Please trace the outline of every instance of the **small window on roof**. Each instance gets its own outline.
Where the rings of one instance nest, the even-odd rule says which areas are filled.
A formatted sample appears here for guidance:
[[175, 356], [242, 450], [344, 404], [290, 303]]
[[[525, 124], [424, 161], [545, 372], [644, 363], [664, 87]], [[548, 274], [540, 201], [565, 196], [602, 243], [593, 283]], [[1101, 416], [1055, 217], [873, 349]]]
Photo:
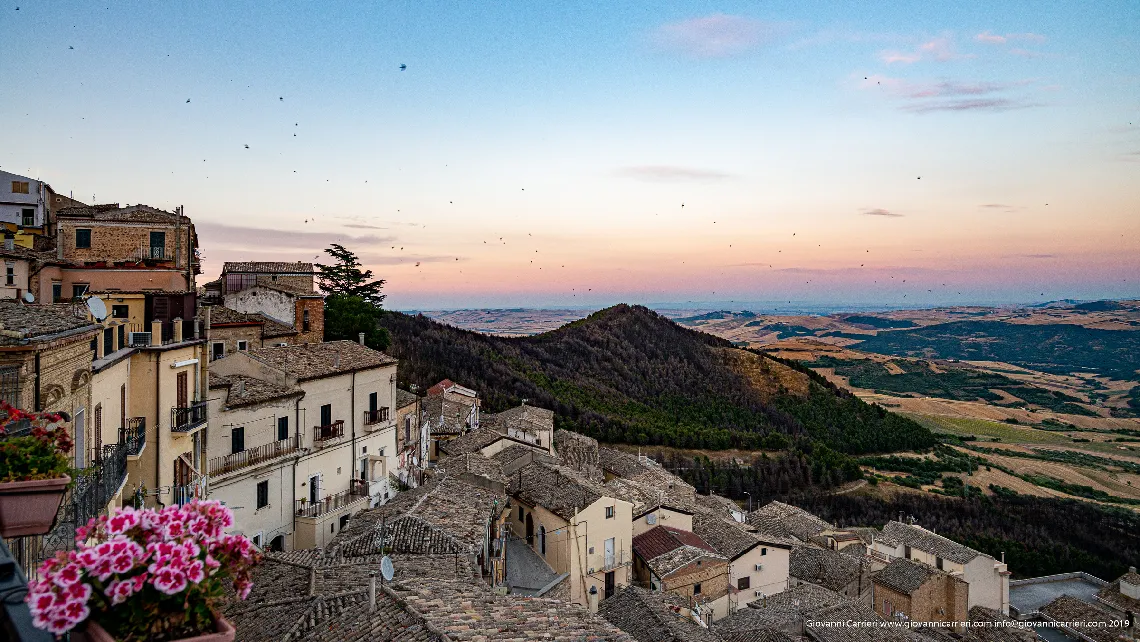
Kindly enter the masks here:
[[12, 193], [23, 194], [30, 194], [30, 185], [28, 181], [11, 181], [11, 189]]
[[81, 249], [91, 247], [91, 229], [75, 229], [75, 247]]

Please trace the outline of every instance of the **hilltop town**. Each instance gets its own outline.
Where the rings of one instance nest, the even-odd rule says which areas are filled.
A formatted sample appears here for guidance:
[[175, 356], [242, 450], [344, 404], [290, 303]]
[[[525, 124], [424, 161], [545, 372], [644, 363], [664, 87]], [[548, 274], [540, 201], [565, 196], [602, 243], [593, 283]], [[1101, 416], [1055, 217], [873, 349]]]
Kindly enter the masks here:
[[779, 500], [751, 509], [723, 496], [704, 494], [653, 459], [559, 427], [555, 410], [526, 401], [499, 412], [484, 411], [485, 400], [496, 392], [446, 378], [427, 388], [399, 388], [401, 361], [358, 340], [325, 340], [325, 307], [312, 262], [224, 262], [218, 279], [199, 284], [203, 264], [193, 221], [187, 215], [143, 205], [82, 204], [31, 178], [0, 172], [0, 210], [6, 278], [0, 294], [0, 397], [19, 408], [65, 413], [79, 475], [48, 535], [8, 540], [11, 555], [27, 574], [55, 552], [74, 546], [75, 529], [122, 506], [167, 506], [204, 498], [223, 501], [235, 514], [234, 528], [265, 553], [248, 600], [231, 600], [225, 613], [241, 640], [549, 640], [678, 641], [1033, 640], [1034, 627], [1082, 620], [1106, 625], [1067, 633], [1105, 642], [1130, 633], [1120, 622], [1140, 605], [1140, 577], [1134, 569], [1110, 582], [1082, 573], [1018, 580], [1004, 561], [938, 534], [908, 514], [881, 525], [838, 525]]

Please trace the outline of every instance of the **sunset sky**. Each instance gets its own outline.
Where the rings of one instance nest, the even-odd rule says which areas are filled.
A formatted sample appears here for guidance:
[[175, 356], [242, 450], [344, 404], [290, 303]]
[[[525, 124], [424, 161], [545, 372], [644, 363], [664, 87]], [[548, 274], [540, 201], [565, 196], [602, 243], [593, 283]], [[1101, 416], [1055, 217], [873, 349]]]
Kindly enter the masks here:
[[8, 0], [0, 16], [0, 169], [35, 176], [82, 201], [184, 207], [197, 226], [210, 279], [226, 260], [313, 260], [331, 241], [343, 242], [388, 282], [389, 308], [605, 306], [619, 301], [724, 306], [777, 301], [894, 306], [1140, 296], [1140, 5], [1134, 0], [1087, 2], [495, 2], [266, 3], [226, 2], [97, 3]]

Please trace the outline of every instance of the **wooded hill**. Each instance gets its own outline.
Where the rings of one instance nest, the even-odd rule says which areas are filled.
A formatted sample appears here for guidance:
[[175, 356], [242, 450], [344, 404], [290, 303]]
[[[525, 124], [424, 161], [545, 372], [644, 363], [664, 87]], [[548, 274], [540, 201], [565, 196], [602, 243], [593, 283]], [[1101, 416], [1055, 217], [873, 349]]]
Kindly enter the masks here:
[[557, 425], [607, 442], [712, 449], [775, 449], [812, 442], [850, 455], [927, 448], [937, 441], [927, 429], [910, 420], [859, 400], [802, 366], [736, 348], [725, 340], [680, 326], [642, 306], [617, 305], [545, 334], [518, 338], [488, 336], [443, 325], [425, 317], [389, 312], [380, 321], [392, 336], [389, 352], [400, 360], [400, 385], [429, 386], [446, 377], [479, 391], [486, 411], [500, 411], [527, 399], [530, 403], [555, 410]]

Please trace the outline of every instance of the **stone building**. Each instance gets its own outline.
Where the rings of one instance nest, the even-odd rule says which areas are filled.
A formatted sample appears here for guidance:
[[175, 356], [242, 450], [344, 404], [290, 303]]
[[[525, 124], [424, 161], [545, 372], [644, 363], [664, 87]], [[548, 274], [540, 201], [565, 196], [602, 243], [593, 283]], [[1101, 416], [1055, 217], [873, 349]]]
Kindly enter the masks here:
[[958, 577], [923, 564], [905, 559], [895, 559], [873, 577], [873, 609], [883, 618], [902, 618], [920, 622], [965, 622], [968, 616], [968, 599], [969, 585]]
[[[226, 402], [210, 415], [209, 444], [210, 468], [223, 471], [227, 484], [211, 485], [211, 495], [245, 508], [236, 512], [237, 527], [251, 535], [262, 531], [270, 544], [280, 534], [286, 549], [320, 547], [331, 541], [354, 513], [387, 501], [395, 490], [389, 485], [389, 473], [395, 470], [396, 432], [394, 418], [396, 359], [350, 340], [250, 349], [212, 362], [211, 373], [229, 379]], [[288, 459], [289, 473], [272, 473], [269, 479], [257, 478], [262, 465], [283, 466]], [[242, 399], [243, 394], [254, 394], [258, 404], [233, 403]], [[272, 508], [273, 502], [289, 506], [287, 512]], [[271, 507], [269, 514], [257, 512]], [[267, 487], [255, 488], [268, 480]]]
[[917, 561], [937, 569], [959, 575], [970, 586], [968, 607], [983, 606], [1005, 614], [1009, 614], [1009, 583], [1010, 571], [1005, 563], [919, 526], [891, 520], [883, 529], [881, 535], [875, 537], [869, 551], [872, 556], [888, 563], [898, 558]]
[[195, 276], [200, 273], [196, 232], [190, 219], [180, 213], [172, 213], [144, 205], [120, 207], [112, 204], [64, 208], [55, 213], [57, 223], [55, 233], [57, 257], [63, 264], [45, 266], [29, 284], [40, 301], [56, 301], [81, 297], [90, 292], [195, 292]]
[[674, 594], [686, 599], [700, 620], [707, 624], [729, 615], [729, 560], [693, 533], [666, 526], [657, 526], [633, 538], [634, 576], [639, 585], [655, 590]]
[[834, 591], [850, 599], [858, 599], [871, 590], [871, 564], [860, 555], [847, 554], [831, 549], [824, 549], [802, 544], [796, 544], [792, 547], [790, 559], [790, 581], [793, 586], [803, 583], [812, 583]]
[[755, 601], [789, 588], [791, 541], [758, 534], [753, 528], [719, 512], [700, 506], [693, 516], [692, 532], [729, 560], [730, 613]]

